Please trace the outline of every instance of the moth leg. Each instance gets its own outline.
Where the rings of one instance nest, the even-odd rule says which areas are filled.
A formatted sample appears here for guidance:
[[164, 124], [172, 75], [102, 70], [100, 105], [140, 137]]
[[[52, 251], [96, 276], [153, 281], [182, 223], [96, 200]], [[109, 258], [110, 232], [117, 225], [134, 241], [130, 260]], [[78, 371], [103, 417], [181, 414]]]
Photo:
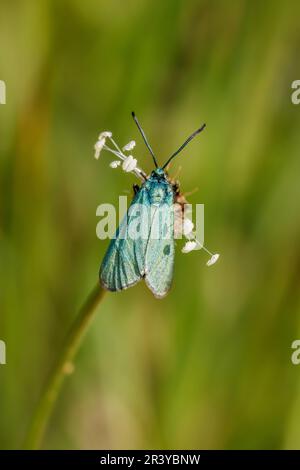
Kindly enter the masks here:
[[139, 185], [135, 184], [133, 186], [134, 195], [136, 195], [140, 189]]
[[194, 189], [190, 191], [183, 194], [184, 197], [189, 196], [197, 192], [198, 191], [200, 190], [198, 189], [200, 188], [196, 187]]

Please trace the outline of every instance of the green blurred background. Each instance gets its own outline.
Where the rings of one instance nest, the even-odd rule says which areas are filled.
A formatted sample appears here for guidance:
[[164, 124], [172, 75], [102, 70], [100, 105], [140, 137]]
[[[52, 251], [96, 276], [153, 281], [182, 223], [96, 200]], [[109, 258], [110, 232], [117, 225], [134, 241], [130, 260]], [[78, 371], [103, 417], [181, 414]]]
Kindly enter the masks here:
[[75, 373], [66, 380], [42, 447], [47, 448], [211, 448], [300, 448], [300, 366], [291, 365], [291, 342], [300, 337], [300, 255], [299, 180], [300, 108], [291, 103], [291, 82], [299, 78], [300, 6], [298, 1], [152, 0], [21, 0], [0, 0], [0, 79], [7, 83], [7, 104], [0, 106], [0, 164], [1, 182], [0, 205], [0, 338], [7, 344], [7, 365], [0, 366], [0, 448], [21, 448], [34, 408], [80, 304], [97, 281], [98, 269], [108, 242], [96, 239], [96, 207], [103, 202], [118, 203], [118, 196], [131, 189], [136, 177], [109, 168], [109, 153], [94, 161], [92, 148], [101, 130], [111, 129], [121, 145], [134, 138], [139, 164], [149, 173], [153, 165], [129, 113], [135, 109], [161, 162], [199, 125], [206, 121], [207, 128], [172, 165], [173, 173], [182, 165], [180, 178], [183, 192], [199, 187], [189, 202], [205, 204], [205, 242], [212, 251], [222, 253], [218, 264], [207, 269], [207, 256], [200, 251], [185, 255], [177, 252], [173, 289], [165, 300], [157, 301], [143, 283], [120, 294], [107, 294], [77, 358]]

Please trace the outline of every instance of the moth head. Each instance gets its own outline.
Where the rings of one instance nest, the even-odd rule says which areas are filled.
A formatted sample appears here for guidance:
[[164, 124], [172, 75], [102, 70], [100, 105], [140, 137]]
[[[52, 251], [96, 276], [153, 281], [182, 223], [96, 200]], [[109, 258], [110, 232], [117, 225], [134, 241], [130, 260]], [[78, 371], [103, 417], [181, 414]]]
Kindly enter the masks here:
[[161, 181], [166, 179], [166, 175], [165, 171], [161, 168], [156, 168], [156, 169], [152, 171], [151, 176]]

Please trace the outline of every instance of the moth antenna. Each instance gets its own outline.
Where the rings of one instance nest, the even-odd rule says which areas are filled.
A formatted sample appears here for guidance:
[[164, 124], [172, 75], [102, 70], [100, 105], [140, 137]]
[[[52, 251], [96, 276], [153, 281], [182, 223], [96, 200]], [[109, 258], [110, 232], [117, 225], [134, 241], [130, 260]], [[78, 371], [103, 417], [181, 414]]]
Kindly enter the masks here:
[[190, 141], [194, 139], [194, 137], [204, 130], [204, 129], [206, 126], [206, 124], [203, 124], [202, 126], [191, 134], [179, 148], [176, 152], [173, 153], [167, 161], [162, 168], [163, 169], [170, 163], [172, 159], [180, 153], [187, 145]]
[[132, 116], [139, 130], [146, 145], [148, 149], [152, 156], [156, 168], [158, 168], [158, 164], [156, 158], [152, 149], [149, 143], [145, 134], [145, 133], [140, 125], [138, 120], [134, 112], [132, 112]]

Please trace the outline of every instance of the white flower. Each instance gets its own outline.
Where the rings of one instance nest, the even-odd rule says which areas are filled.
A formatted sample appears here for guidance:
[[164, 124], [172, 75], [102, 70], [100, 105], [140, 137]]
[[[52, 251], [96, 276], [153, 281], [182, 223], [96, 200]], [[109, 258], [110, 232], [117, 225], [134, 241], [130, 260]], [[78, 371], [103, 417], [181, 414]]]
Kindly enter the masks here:
[[103, 137], [97, 141], [94, 147], [95, 151], [95, 158], [98, 159], [99, 159], [100, 154], [105, 144], [105, 138]]
[[205, 264], [208, 266], [210, 266], [216, 263], [219, 258], [220, 255], [217, 253], [215, 254], [213, 254], [209, 261]]
[[130, 151], [134, 148], [136, 144], [134, 140], [131, 141], [124, 146], [122, 150], [125, 151]]
[[192, 232], [194, 228], [194, 224], [193, 223], [190, 219], [186, 218], [185, 218], [183, 222], [183, 233], [186, 237], [187, 236]]
[[137, 163], [137, 159], [136, 159], [132, 157], [134, 156], [130, 155], [123, 161], [122, 168], [125, 172], [129, 172], [133, 171], [136, 167]]
[[110, 163], [110, 167], [114, 169], [118, 167], [119, 165], [120, 167], [121, 162], [117, 160], [118, 161], [113, 161]]
[[98, 159], [99, 159], [100, 154], [105, 144], [107, 138], [111, 138], [112, 136], [112, 132], [108, 131], [104, 131], [99, 134], [98, 140], [96, 143], [94, 147], [95, 151], [95, 158]]
[[102, 138], [106, 139], [107, 138], [111, 138], [112, 136], [112, 132], [110, 131], [105, 131], [101, 132], [98, 138], [98, 140], [101, 140]]
[[[146, 175], [141, 169], [137, 167], [137, 160], [131, 155], [127, 155], [123, 152], [133, 149], [135, 145], [135, 141], [130, 141], [124, 148], [122, 151], [118, 145], [112, 137], [113, 136], [112, 132], [108, 131], [104, 131], [99, 134], [98, 140], [94, 146], [95, 150], [95, 158], [98, 159], [100, 155], [102, 150], [107, 151], [111, 153], [121, 161], [115, 160], [110, 164], [111, 168], [116, 168], [122, 164], [122, 167], [125, 172], [134, 172], [141, 180], [146, 181]], [[110, 140], [107, 142], [108, 138]]]
[[185, 245], [182, 249], [182, 253], [188, 253], [192, 251], [196, 248], [197, 244], [198, 243], [194, 240], [192, 241], [187, 241]]

